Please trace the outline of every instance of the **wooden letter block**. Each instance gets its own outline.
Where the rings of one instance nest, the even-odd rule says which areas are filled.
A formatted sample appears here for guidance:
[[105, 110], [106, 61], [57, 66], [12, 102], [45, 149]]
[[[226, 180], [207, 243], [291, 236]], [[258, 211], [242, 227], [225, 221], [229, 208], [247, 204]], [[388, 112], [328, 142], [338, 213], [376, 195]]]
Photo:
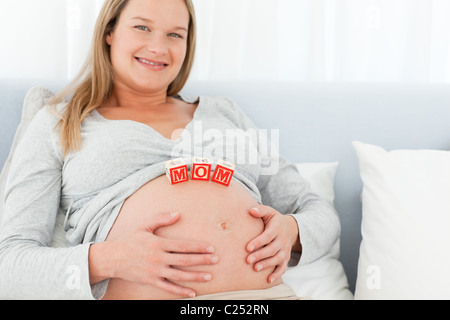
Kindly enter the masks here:
[[220, 184], [224, 185], [228, 187], [230, 183], [235, 170], [235, 165], [232, 164], [224, 161], [220, 159], [217, 163], [212, 180], [213, 181]]
[[211, 163], [210, 159], [206, 158], [192, 158], [192, 180], [210, 181], [211, 169]]
[[174, 159], [166, 162], [165, 164], [166, 170], [166, 174], [169, 180], [172, 185], [188, 181], [188, 172], [187, 165], [184, 160], [185, 159], [179, 158], [178, 159]]

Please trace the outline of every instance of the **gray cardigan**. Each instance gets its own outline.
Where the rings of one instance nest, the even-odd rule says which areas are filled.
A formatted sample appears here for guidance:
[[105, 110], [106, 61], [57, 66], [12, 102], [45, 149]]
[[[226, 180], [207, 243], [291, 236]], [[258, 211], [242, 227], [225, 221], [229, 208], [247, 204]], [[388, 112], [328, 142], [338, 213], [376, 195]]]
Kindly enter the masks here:
[[[12, 163], [5, 192], [4, 217], [0, 232], [0, 299], [100, 299], [107, 288], [107, 280], [92, 287], [89, 283], [88, 251], [91, 244], [104, 241], [117, 216], [124, 201], [147, 182], [165, 173], [165, 161], [181, 157], [189, 163], [192, 156], [210, 157], [214, 165], [219, 158], [236, 164], [236, 170], [233, 178], [244, 186], [259, 203], [270, 206], [284, 214], [293, 214], [298, 223], [303, 250], [300, 263], [305, 264], [320, 258], [336, 243], [340, 232], [339, 220], [335, 211], [326, 203], [310, 192], [308, 184], [300, 175], [294, 165], [278, 155], [276, 145], [270, 143], [265, 131], [257, 129], [239, 107], [228, 99], [204, 97], [190, 99], [183, 97], [186, 102], [200, 101], [194, 117], [177, 140], [169, 140], [145, 124], [127, 120], [109, 120], [102, 117], [97, 111], [93, 111], [82, 123], [83, 147], [81, 151], [63, 156], [55, 129], [58, 119], [46, 108], [38, 112], [17, 148]], [[69, 248], [49, 248], [58, 214], [65, 214], [65, 227]]]

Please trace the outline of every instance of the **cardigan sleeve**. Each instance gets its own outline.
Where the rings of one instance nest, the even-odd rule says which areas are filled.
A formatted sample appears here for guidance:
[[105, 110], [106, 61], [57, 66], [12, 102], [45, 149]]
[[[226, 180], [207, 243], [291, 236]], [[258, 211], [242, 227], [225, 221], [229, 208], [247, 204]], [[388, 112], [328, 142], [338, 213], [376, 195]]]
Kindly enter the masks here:
[[[279, 155], [276, 145], [261, 134], [257, 143], [263, 168], [257, 184], [262, 200], [262, 204], [269, 206], [281, 213], [292, 215], [297, 221], [302, 249], [301, 257], [293, 253], [289, 266], [294, 266], [298, 264], [307, 264], [320, 258], [326, 254], [338, 240], [340, 235], [340, 221], [335, 209], [325, 201], [311, 191], [309, 184], [300, 174], [295, 164]], [[243, 130], [258, 130], [255, 124], [251, 121], [240, 107], [233, 103], [236, 112]]]
[[90, 244], [86, 244], [68, 248], [49, 248], [59, 207], [62, 181], [63, 158], [58, 145], [55, 130], [56, 120], [45, 108], [36, 114], [19, 144], [14, 154], [5, 192], [4, 217], [0, 231], [0, 299], [94, 299], [89, 281], [88, 255]]

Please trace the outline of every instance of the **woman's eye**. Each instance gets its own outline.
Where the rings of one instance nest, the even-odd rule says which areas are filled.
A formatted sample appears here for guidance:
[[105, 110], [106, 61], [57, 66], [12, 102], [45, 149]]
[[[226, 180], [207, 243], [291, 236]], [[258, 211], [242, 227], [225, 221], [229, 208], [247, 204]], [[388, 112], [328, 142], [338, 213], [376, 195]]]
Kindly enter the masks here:
[[169, 35], [170, 37], [179, 38], [180, 38], [181, 40], [182, 36], [176, 33], [170, 33]]
[[146, 31], [150, 31], [147, 27], [143, 26], [136, 26], [135, 28], [139, 30]]

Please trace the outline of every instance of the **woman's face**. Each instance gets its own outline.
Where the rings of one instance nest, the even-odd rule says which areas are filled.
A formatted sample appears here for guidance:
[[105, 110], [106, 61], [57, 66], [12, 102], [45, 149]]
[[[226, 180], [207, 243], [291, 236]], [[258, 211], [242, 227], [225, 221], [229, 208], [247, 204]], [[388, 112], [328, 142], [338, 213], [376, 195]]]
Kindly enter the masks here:
[[116, 86], [118, 82], [133, 90], [149, 92], [162, 91], [166, 92], [168, 87], [177, 76], [183, 64], [186, 55], [189, 20], [189, 13], [184, 0], [130, 0], [122, 13], [114, 31], [109, 34], [106, 39], [111, 48], [111, 60], [114, 71]]

